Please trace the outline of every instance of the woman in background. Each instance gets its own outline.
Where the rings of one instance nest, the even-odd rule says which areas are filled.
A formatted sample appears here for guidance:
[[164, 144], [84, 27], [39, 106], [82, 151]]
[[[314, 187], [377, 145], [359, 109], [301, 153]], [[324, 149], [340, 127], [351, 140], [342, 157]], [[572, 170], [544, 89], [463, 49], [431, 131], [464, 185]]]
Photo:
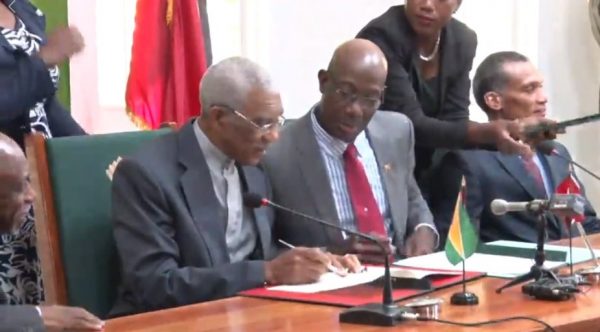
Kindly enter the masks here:
[[470, 81], [469, 76], [477, 46], [477, 34], [461, 22], [452, 17], [461, 4], [461, 0], [406, 0], [406, 5], [392, 7], [387, 11], [367, 24], [356, 37], [371, 40], [381, 48], [388, 61], [388, 73], [384, 101], [380, 109], [401, 112], [411, 119], [415, 128], [416, 158], [415, 175], [422, 189], [427, 188], [426, 173], [431, 165], [434, 148], [461, 148], [483, 146], [495, 147], [504, 152], [531, 155], [530, 147], [512, 138], [521, 138], [525, 127], [538, 124], [540, 119], [527, 119], [521, 122], [504, 120], [487, 123], [477, 123], [469, 121], [469, 101]]
[[[59, 136], [81, 135], [85, 134], [84, 130], [74, 121], [70, 114], [59, 103], [55, 95], [59, 78], [58, 64], [66, 61], [72, 56], [82, 50], [84, 45], [82, 35], [74, 28], [66, 27], [58, 28], [46, 39], [44, 32], [45, 28], [45, 19], [41, 11], [26, 0], [0, 0], [0, 131], [14, 140], [22, 147], [25, 133], [38, 132], [48, 138]], [[15, 233], [0, 235], [0, 304], [39, 304], [43, 299], [43, 295], [40, 268], [36, 252], [34, 223], [30, 212], [26, 220]]]

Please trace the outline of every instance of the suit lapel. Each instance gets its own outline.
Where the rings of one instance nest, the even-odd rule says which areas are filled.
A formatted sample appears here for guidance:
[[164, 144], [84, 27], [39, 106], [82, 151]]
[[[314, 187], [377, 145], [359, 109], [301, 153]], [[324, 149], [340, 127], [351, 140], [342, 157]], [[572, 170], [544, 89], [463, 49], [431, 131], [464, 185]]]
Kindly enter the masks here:
[[183, 165], [185, 169], [180, 179], [180, 183], [188, 208], [190, 211], [195, 224], [208, 247], [208, 251], [214, 264], [225, 262], [229, 262], [225, 240], [225, 230], [223, 218], [219, 215], [220, 205], [214, 191], [212, 182], [208, 166], [195, 136], [193, 129], [195, 122], [191, 122], [182, 128], [179, 134], [178, 150], [179, 158], [179, 162]]
[[394, 153], [398, 149], [386, 135], [385, 130], [379, 125], [377, 113], [371, 120], [367, 128], [367, 137], [375, 155], [382, 184], [386, 193], [386, 196], [391, 215], [394, 230], [398, 233], [399, 230], [403, 230], [405, 226], [400, 222], [402, 213], [400, 204], [395, 204], [392, 202], [399, 202], [402, 198], [402, 193], [404, 188], [407, 184], [403, 183], [397, 168], [400, 167], [394, 157]]
[[[267, 208], [258, 208], [250, 209], [253, 214], [255, 225], [260, 243], [264, 259], [267, 258], [270, 248], [270, 244], [272, 240], [269, 218], [267, 214]], [[256, 176], [255, 172], [262, 172], [253, 166], [244, 166], [238, 168], [243, 188], [243, 192], [247, 192], [256, 193], [262, 196], [265, 196], [265, 178]]]
[[298, 166], [308, 189], [308, 199], [312, 200], [318, 214], [321, 218], [339, 225], [340, 223], [327, 172], [312, 126], [310, 111], [308, 114], [299, 119], [299, 123], [295, 147], [299, 155], [299, 162]]
[[510, 155], [506, 155], [499, 152], [496, 153], [496, 157], [509, 174], [515, 178], [518, 182], [530, 195], [532, 199], [536, 198], [545, 197], [545, 194], [540, 192], [537, 186], [533, 177], [529, 174], [524, 165], [522, 161], [518, 156]]

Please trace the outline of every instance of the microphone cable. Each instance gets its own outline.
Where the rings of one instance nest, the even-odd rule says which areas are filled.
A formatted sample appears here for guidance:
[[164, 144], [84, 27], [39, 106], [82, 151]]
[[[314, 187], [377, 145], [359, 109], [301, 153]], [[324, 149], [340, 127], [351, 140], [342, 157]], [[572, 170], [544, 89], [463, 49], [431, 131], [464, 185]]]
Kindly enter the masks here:
[[532, 321], [541, 325], [545, 327], [544, 331], [556, 332], [556, 330], [550, 325], [542, 320], [531, 317], [525, 316], [513, 316], [499, 319], [468, 323], [452, 321], [436, 318], [427, 317], [412, 313], [403, 313], [400, 318], [400, 320], [411, 320], [424, 321], [435, 322], [450, 325], [465, 327], [479, 327], [487, 325], [491, 325], [503, 323], [511, 321], [523, 320]]

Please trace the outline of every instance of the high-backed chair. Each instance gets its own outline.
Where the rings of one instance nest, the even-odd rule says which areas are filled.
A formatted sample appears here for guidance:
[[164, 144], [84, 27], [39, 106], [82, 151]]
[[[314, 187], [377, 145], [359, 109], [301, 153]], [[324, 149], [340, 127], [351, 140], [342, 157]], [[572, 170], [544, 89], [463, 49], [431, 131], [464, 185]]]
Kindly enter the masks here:
[[110, 207], [111, 183], [107, 175], [106, 169], [113, 161], [134, 151], [141, 144], [171, 131], [170, 127], [161, 130], [73, 137], [57, 138], [46, 140], [41, 135], [33, 134], [26, 137], [26, 148], [31, 174], [31, 181], [37, 195], [34, 205], [38, 250], [41, 263], [45, 292], [46, 303], [80, 306], [101, 317], [105, 317], [115, 300], [118, 280], [118, 259], [113, 238]]

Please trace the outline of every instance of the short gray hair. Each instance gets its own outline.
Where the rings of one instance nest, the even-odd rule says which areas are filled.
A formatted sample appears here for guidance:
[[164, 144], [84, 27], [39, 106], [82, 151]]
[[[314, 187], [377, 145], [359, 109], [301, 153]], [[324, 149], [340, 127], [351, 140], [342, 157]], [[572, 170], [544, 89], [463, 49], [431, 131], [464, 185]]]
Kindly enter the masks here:
[[223, 60], [209, 67], [202, 79], [200, 85], [200, 100], [203, 110], [203, 114], [207, 112], [211, 106], [218, 105], [222, 105], [241, 110], [244, 104], [248, 94], [251, 89], [258, 88], [269, 90], [274, 90], [271, 78], [265, 69], [256, 63], [246, 58], [240, 57], [232, 57]]

